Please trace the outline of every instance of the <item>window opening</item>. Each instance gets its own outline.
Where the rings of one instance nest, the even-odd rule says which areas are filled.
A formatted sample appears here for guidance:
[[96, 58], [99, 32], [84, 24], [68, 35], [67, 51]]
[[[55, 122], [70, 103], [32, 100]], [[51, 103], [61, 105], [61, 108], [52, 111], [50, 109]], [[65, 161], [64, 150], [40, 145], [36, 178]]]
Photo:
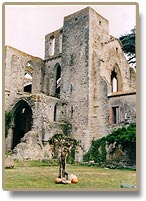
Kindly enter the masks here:
[[71, 83], [70, 85], [70, 95], [72, 93], [73, 89], [73, 87]]
[[73, 117], [74, 109], [72, 105], [71, 110], [71, 119]]
[[56, 90], [55, 91], [56, 95], [60, 95], [60, 91], [61, 77], [61, 67], [59, 64], [56, 71]]
[[57, 104], [55, 104], [54, 109], [54, 121], [56, 121], [57, 113]]
[[114, 71], [112, 71], [111, 76], [111, 82], [112, 88], [112, 92], [117, 92], [118, 90], [118, 84], [117, 73]]
[[53, 36], [50, 37], [49, 46], [49, 55], [52, 56], [54, 55], [55, 51], [55, 37]]
[[116, 107], [112, 107], [112, 123], [114, 124], [118, 124], [119, 122], [119, 108], [117, 105]]
[[31, 63], [29, 62], [28, 61], [25, 68], [24, 81], [24, 86], [23, 91], [28, 93], [32, 93], [32, 80], [33, 68]]

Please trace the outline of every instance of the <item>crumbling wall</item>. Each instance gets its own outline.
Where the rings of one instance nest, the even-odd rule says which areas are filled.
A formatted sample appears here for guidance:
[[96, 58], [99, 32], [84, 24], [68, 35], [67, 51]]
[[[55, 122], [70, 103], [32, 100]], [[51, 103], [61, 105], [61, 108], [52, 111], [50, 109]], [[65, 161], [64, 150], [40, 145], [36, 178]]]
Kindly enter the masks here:
[[40, 92], [42, 83], [41, 80], [41, 72], [43, 67], [44, 69], [44, 63], [42, 59], [35, 57], [32, 56], [14, 48], [7, 45], [5, 50], [6, 52], [6, 56], [5, 75], [5, 90], [6, 94], [5, 98], [6, 102], [5, 107], [6, 110], [13, 105], [16, 100], [23, 94], [24, 94], [24, 79], [26, 66], [28, 62], [32, 62], [31, 63], [33, 67], [32, 88], [32, 93], [36, 93]]
[[21, 141], [13, 150], [13, 155], [12, 153], [13, 158], [21, 160], [40, 160], [44, 158], [43, 147], [42, 141], [41, 141], [39, 133], [38, 133], [34, 131], [30, 131], [28, 132], [27, 132], [21, 140]]

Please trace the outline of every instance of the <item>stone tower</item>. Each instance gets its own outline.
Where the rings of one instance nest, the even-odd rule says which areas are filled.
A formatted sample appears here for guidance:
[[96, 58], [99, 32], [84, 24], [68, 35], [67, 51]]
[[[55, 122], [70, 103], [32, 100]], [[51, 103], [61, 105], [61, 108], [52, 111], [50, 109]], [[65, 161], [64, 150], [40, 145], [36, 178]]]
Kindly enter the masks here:
[[[52, 77], [52, 82], [50, 83], [51, 93], [55, 92], [55, 87], [57, 87], [56, 79], [58, 66], [60, 66], [60, 73], [59, 98], [66, 101], [67, 104], [66, 109], [61, 118], [65, 119], [71, 123], [72, 127], [72, 133], [75, 138], [79, 139], [84, 146], [85, 150], [88, 150], [92, 139], [95, 138], [99, 138], [109, 133], [112, 128], [109, 122], [110, 114], [109, 100], [108, 95], [112, 94], [111, 78], [111, 74], [114, 68], [118, 71], [118, 82], [119, 87], [116, 92], [121, 92], [130, 90], [130, 73], [129, 66], [126, 60], [119, 41], [115, 38], [109, 35], [109, 22], [91, 8], [89, 7], [70, 15], [64, 18], [64, 23], [63, 28], [46, 36], [46, 58], [48, 55], [47, 64], [49, 70], [49, 74], [55, 74]], [[54, 55], [49, 55], [49, 51], [54, 46]], [[60, 37], [62, 40], [62, 45], [60, 45]], [[61, 50], [59, 51], [60, 46]], [[54, 41], [54, 45], [52, 45]]]

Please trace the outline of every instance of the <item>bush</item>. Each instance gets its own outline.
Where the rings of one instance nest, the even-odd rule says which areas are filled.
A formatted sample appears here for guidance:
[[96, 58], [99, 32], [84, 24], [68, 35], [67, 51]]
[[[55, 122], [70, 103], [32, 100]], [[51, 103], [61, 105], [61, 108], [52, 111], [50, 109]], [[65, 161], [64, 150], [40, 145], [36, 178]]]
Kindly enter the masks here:
[[106, 159], [106, 146], [105, 148], [106, 142], [105, 137], [97, 140], [93, 140], [90, 148], [88, 152], [83, 156], [83, 161], [85, 162], [94, 160], [93, 161], [96, 163], [104, 162]]
[[119, 129], [115, 130], [110, 134], [100, 139], [94, 140], [92, 141], [91, 146], [89, 150], [83, 157], [83, 161], [86, 162], [92, 160], [96, 163], [105, 162], [106, 160], [106, 143], [109, 147], [109, 145], [115, 143], [115, 145], [117, 148], [119, 144], [120, 145], [122, 146], [122, 151], [125, 151], [128, 155], [129, 160], [133, 163], [136, 161], [136, 125], [132, 124], [127, 127], [117, 128]]

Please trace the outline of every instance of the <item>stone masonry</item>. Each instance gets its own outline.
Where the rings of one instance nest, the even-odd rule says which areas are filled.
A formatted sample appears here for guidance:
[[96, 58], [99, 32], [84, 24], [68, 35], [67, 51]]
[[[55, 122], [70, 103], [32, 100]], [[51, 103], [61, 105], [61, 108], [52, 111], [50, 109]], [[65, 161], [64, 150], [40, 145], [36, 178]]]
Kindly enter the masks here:
[[[120, 127], [125, 124], [136, 123], [136, 75], [135, 70], [131, 68], [128, 64], [124, 54], [119, 40], [109, 34], [109, 21], [103, 17], [91, 8], [89, 7], [65, 17], [63, 27], [45, 36], [45, 56], [44, 60], [27, 54], [10, 46], [6, 46], [5, 89], [5, 111], [13, 111], [14, 117], [13, 122], [8, 134], [6, 141], [6, 150], [15, 150], [17, 158], [34, 158], [39, 159], [46, 156], [51, 157], [50, 149], [47, 142], [54, 134], [62, 132], [62, 125], [67, 121], [71, 126], [72, 130], [71, 135], [78, 140], [84, 148], [84, 152], [81, 150], [76, 153], [76, 161], [82, 161], [83, 154], [87, 152], [93, 139], [98, 139], [108, 134], [114, 129]], [[30, 156], [28, 150], [31, 150], [31, 146], [26, 143], [30, 141], [28, 136], [38, 136], [40, 145], [33, 147]], [[23, 147], [23, 154], [21, 154], [21, 147]], [[24, 157], [24, 148], [27, 154]], [[38, 140], [33, 140], [35, 144]]]

